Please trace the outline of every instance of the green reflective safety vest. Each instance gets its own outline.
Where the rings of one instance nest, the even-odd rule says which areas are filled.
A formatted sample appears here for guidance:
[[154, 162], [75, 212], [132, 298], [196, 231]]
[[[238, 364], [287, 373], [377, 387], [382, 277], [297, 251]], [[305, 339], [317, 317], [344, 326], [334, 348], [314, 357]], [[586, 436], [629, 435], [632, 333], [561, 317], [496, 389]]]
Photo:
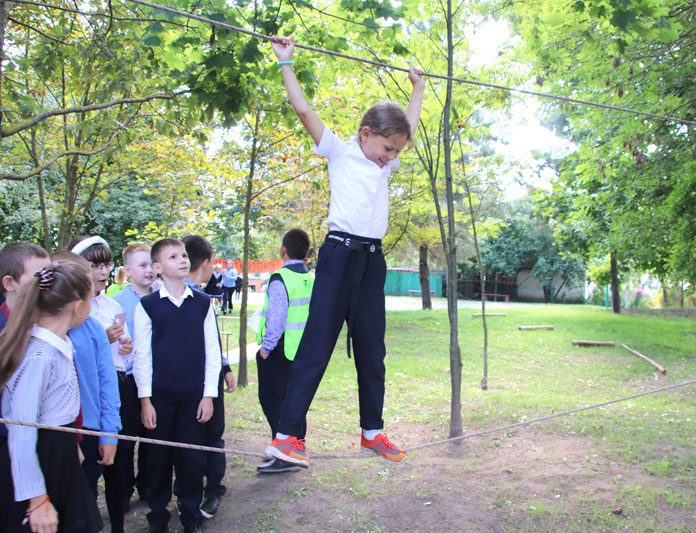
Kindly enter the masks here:
[[[294, 360], [309, 314], [309, 306], [314, 280], [312, 273], [298, 273], [284, 267], [271, 275], [278, 274], [284, 283], [289, 300], [288, 313], [284, 335], [284, 355], [289, 360]], [[269, 300], [266, 292], [257, 335], [257, 342], [260, 346], [266, 329], [266, 319]]]

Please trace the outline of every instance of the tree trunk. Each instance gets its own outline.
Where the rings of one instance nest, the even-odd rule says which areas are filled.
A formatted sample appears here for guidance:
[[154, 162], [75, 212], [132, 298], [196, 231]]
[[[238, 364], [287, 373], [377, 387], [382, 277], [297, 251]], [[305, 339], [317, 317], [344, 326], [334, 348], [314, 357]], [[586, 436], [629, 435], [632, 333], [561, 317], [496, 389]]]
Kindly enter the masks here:
[[613, 312], [618, 314], [621, 313], [621, 306], [620, 283], [618, 271], [618, 266], [616, 254], [615, 252], [611, 252], [610, 257], [611, 281], [612, 302]]
[[679, 301], [679, 305], [682, 310], [685, 306], [685, 299], [684, 292], [685, 294], [684, 287], [684, 283], [682, 280], [679, 284], [679, 295], [678, 293]]
[[458, 339], [457, 273], [456, 226], [453, 193], [453, 180], [451, 158], [451, 126], [450, 113], [452, 101], [452, 81], [454, 56], [452, 1], [448, 0], [446, 17], [447, 33], [447, 64], [448, 78], [446, 86], [446, 95], [443, 113], [443, 140], [447, 211], [447, 233], [448, 247], [447, 251], [448, 287], [447, 293], [448, 305], [448, 314], [450, 325], [450, 374], [451, 382], [450, 437], [455, 437], [463, 435], [461, 411], [461, 375], [462, 369], [461, 354]]
[[58, 249], [64, 249], [73, 237], [73, 232], [75, 224], [75, 210], [78, 194], [78, 183], [79, 179], [78, 174], [78, 162], [79, 156], [66, 157], [65, 176], [65, 190], [61, 215], [60, 216], [58, 235]]
[[668, 306], [668, 292], [666, 284], [666, 281], [663, 279], [659, 279], [660, 283], [662, 292], [663, 300], [663, 305], [666, 309]]
[[48, 218], [45, 194], [42, 177], [40, 173], [37, 177], [37, 183], [39, 195], [42, 222], [43, 236], [43, 245], [46, 250], [51, 250], [51, 239], [50, 230], [48, 222]]
[[566, 279], [564, 278], [562, 282], [559, 286], [557, 290], [555, 292], [552, 300], [554, 303], [557, 302], [559, 294], [565, 285], [566, 283]]
[[[481, 383], [481, 390], [488, 390], [488, 338], [485, 291], [486, 285], [486, 275], [484, 263], [482, 259], [478, 238], [474, 206], [471, 191], [467, 177], [464, 162], [464, 153], [460, 134], [458, 134], [458, 138], [460, 149], [462, 170], [464, 177], [464, 185], [467, 198], [472, 227], [473, 238], [479, 269], [479, 277], [481, 300], [481, 312], [483, 335], [483, 373]], [[498, 273], [495, 274], [495, 289], [497, 294], [497, 281]]]
[[422, 298], [422, 309], [432, 309], [432, 302], [430, 292], [429, 270], [428, 263], [428, 244], [421, 244], [419, 247], [419, 275]]
[[260, 123], [260, 118], [261, 111], [257, 109], [254, 116], [254, 128], [250, 156], [249, 171], [247, 176], [244, 209], [243, 236], [242, 296], [240, 310], [239, 348], [240, 352], [238, 377], [237, 384], [241, 387], [246, 387], [248, 383], [247, 347], [248, 289], [248, 270], [250, 239], [250, 221], [253, 196], [253, 182], [256, 164], [259, 151], [258, 147], [259, 143], [258, 135]]
[[4, 107], [2, 98], [3, 92], [3, 81], [4, 73], [3, 69], [5, 57], [5, 46], [4, 48], [5, 41], [6, 29], [9, 17], [10, 11], [12, 7], [12, 3], [7, 0], [0, 0], [0, 128], [2, 127], [4, 118], [3, 111]]

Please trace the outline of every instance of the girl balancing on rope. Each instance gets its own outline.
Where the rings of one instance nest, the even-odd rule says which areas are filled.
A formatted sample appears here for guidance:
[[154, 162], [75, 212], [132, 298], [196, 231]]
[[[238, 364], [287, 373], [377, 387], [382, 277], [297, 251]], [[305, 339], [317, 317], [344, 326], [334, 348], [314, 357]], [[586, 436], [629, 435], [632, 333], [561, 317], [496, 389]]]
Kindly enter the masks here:
[[388, 217], [388, 176], [399, 164], [398, 155], [410, 140], [418, 125], [425, 84], [422, 71], [411, 67], [409, 73], [412, 92], [406, 113], [395, 103], [383, 102], [372, 106], [362, 118], [355, 140], [341, 141], [320, 119], [307, 103], [293, 70], [294, 38], [277, 37], [272, 44], [291, 105], [315, 143], [315, 152], [328, 159], [330, 194], [327, 237], [319, 251], [315, 282], [304, 332], [297, 351], [275, 438], [266, 451], [268, 455], [307, 467], [309, 462], [303, 441], [298, 439], [308, 410], [325, 371], [344, 322], [348, 324], [348, 353], [352, 339], [358, 378], [361, 437], [361, 448], [396, 463], [402, 462], [407, 455], [391, 442], [382, 431], [385, 384], [385, 310], [384, 289], [386, 265], [382, 252], [381, 239], [386, 232]]
[[[2, 400], [2, 415], [6, 418], [43, 424], [74, 427], [80, 410], [80, 392], [68, 330], [79, 326], [89, 317], [93, 289], [91, 267], [87, 261], [73, 254], [65, 253], [55, 258], [51, 265], [36, 272], [32, 280], [23, 285], [18, 300], [0, 337], [0, 384], [7, 379]], [[19, 518], [16, 523], [2, 524], [6, 531], [31, 531], [37, 533], [51, 533], [57, 531], [88, 533], [101, 530], [103, 525], [96, 503], [80, 465], [76, 436], [72, 433], [12, 425], [8, 427], [8, 440], [15, 500], [23, 503], [26, 509], [24, 522]]]

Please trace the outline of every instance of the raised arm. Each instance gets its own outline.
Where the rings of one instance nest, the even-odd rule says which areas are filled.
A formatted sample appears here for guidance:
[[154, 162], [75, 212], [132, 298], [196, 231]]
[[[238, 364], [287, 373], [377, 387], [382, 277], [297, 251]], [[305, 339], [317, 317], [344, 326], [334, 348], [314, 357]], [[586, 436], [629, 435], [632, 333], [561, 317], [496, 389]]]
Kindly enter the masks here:
[[[310, 135], [316, 144], [319, 144], [324, 130], [324, 125], [315, 112], [311, 109], [304, 96], [291, 64], [284, 64], [280, 66], [283, 80], [288, 95], [288, 99], [303, 125]], [[279, 61], [284, 62], [291, 61], [295, 46], [294, 36], [288, 37], [278, 37], [272, 43], [272, 47]]]
[[412, 92], [406, 112], [406, 115], [410, 124], [412, 137], [414, 137], [418, 127], [419, 123], [424, 91], [425, 88], [424, 71], [411, 66], [409, 73], [409, 80], [412, 85]]

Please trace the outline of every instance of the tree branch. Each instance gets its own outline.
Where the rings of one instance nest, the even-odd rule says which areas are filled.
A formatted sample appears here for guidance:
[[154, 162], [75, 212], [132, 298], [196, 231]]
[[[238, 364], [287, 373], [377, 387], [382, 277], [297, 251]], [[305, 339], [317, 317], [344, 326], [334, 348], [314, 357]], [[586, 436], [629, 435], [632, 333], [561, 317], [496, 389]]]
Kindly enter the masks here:
[[4, 173], [0, 174], [0, 180], [22, 181], [38, 175], [61, 159], [66, 157], [75, 156], [81, 156], [86, 157], [96, 155], [104, 152], [109, 149], [121, 131], [120, 129], [114, 132], [106, 144], [100, 148], [92, 151], [73, 150], [69, 150], [55, 156], [45, 163], [24, 174], [20, 174]]
[[47, 39], [64, 45], [69, 45], [65, 41], [49, 35], [35, 27], [31, 25], [10, 17], [8, 20], [13, 23], [35, 32], [40, 35]]
[[302, 176], [307, 174], [316, 169], [322, 167], [325, 163], [320, 163], [296, 175], [286, 179], [274, 183], [260, 190], [256, 193], [251, 196], [252, 201], [259, 197], [260, 195], [269, 190], [284, 183], [290, 182], [295, 180]]
[[40, 114], [28, 121], [11, 128], [5, 129], [0, 129], [0, 138], [5, 138], [11, 136], [31, 127], [53, 116], [63, 116], [78, 113], [83, 113], [105, 109], [121, 105], [127, 105], [147, 102], [158, 99], [164, 99], [166, 100], [175, 98], [182, 94], [190, 92], [190, 90], [181, 90], [183, 91], [174, 92], [168, 95], [163, 94], [137, 98], [128, 98], [101, 103], [69, 108], [51, 110]]

